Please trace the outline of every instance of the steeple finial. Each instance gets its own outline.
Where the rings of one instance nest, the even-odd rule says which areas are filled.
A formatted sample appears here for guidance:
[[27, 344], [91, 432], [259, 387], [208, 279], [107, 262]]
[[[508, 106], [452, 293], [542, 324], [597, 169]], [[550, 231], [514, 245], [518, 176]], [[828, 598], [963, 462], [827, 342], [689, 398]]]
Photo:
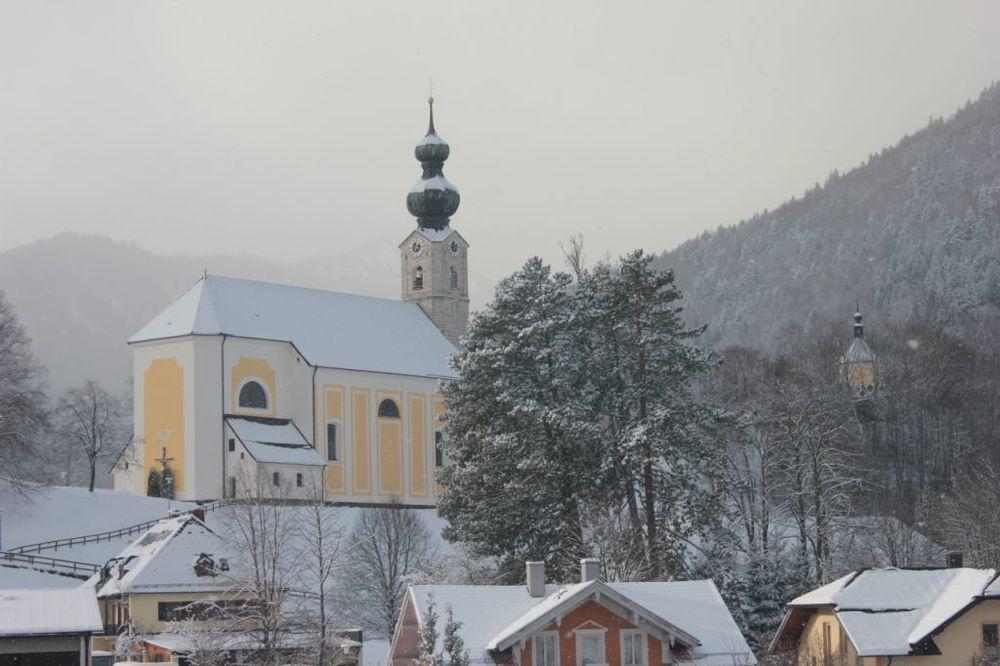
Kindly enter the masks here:
[[429, 114], [429, 125], [427, 133], [427, 136], [434, 135], [436, 134], [434, 123], [433, 108], [434, 100], [433, 96], [428, 96]]

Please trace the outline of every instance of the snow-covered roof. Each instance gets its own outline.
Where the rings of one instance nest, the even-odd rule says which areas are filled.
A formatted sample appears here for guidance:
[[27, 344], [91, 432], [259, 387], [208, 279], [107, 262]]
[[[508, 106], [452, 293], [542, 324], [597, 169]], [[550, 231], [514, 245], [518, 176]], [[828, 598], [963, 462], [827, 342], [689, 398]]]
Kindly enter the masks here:
[[802, 608], [831, 606], [861, 656], [888, 656], [905, 655], [978, 598], [988, 595], [997, 572], [992, 569], [955, 568], [945, 569], [909, 569], [883, 568], [865, 570], [847, 575], [795, 599], [788, 604], [792, 608]]
[[317, 466], [325, 465], [324, 461], [308, 442], [297, 426], [289, 419], [273, 419], [227, 416], [226, 421], [234, 433], [256, 462]]
[[[193, 515], [185, 514], [160, 521], [104, 565], [105, 572], [99, 572], [89, 579], [85, 585], [94, 589], [100, 598], [126, 593], [144, 592], [201, 591], [226, 591], [233, 583], [221, 561], [224, 557], [230, 570], [238, 568], [238, 562], [227, 549], [224, 541]], [[201, 557], [208, 555], [216, 565], [212, 574], [199, 575], [195, 565]]]
[[86, 586], [66, 589], [0, 589], [0, 637], [10, 637], [36, 635], [85, 634], [103, 631], [103, 626], [97, 600], [92, 589]]
[[[450, 605], [456, 619], [463, 623], [460, 632], [473, 661], [493, 663], [488, 651], [503, 645], [508, 637], [516, 634], [519, 627], [526, 627], [579, 596], [602, 588], [644, 610], [648, 616], [664, 620], [697, 641], [689, 650], [693, 663], [715, 666], [732, 664], [735, 655], [739, 655], [740, 663], [756, 663], [751, 651], [712, 581], [687, 581], [683, 582], [615, 583], [588, 583], [563, 586], [546, 585], [544, 597], [531, 597], [524, 585], [512, 586], [426, 585], [412, 586], [410, 592], [418, 617], [422, 617], [432, 597], [440, 614]], [[439, 631], [443, 631], [443, 624], [439, 621]]]
[[193, 335], [229, 335], [247, 338], [282, 341], [292, 343], [307, 362], [315, 366], [440, 378], [455, 378], [447, 360], [457, 350], [415, 303], [218, 276], [206, 276], [129, 339], [130, 343]]

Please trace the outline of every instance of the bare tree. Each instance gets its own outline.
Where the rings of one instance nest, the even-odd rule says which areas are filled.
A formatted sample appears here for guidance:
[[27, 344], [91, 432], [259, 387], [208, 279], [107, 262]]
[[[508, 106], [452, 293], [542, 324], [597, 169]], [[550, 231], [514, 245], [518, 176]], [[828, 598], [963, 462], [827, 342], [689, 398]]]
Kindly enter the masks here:
[[128, 409], [123, 398], [114, 395], [93, 381], [89, 380], [81, 387], [66, 390], [56, 408], [56, 435], [66, 447], [74, 451], [86, 462], [89, 475], [88, 489], [93, 492], [98, 462], [113, 461], [126, 445], [131, 435], [128, 419]]
[[229, 662], [227, 651], [232, 646], [234, 638], [233, 627], [230, 623], [221, 619], [217, 621], [189, 618], [171, 623], [165, 634], [178, 639], [187, 647], [184, 653], [185, 660], [192, 666], [223, 666]]
[[240, 554], [238, 567], [232, 577], [232, 593], [234, 597], [246, 601], [240, 612], [241, 622], [257, 647], [261, 659], [268, 663], [277, 663], [279, 652], [293, 628], [293, 617], [284, 611], [291, 592], [296, 586], [295, 547], [295, 527], [292, 514], [282, 502], [288, 496], [286, 487], [263, 483], [260, 476], [248, 469], [244, 471], [240, 485], [242, 497], [226, 508], [227, 539], [235, 552]]
[[343, 550], [343, 536], [338, 512], [324, 502], [324, 480], [322, 475], [313, 478], [313, 484], [307, 488], [307, 502], [300, 512], [298, 538], [299, 554], [298, 561], [299, 577], [307, 598], [316, 604], [304, 614], [308, 626], [315, 638], [311, 643], [317, 664], [325, 665], [330, 662], [336, 651], [336, 643], [330, 639], [337, 637], [331, 631], [339, 617], [333, 613], [332, 597]]
[[30, 340], [18, 321], [12, 306], [7, 301], [4, 293], [0, 290], [0, 486], [14, 489], [19, 492], [26, 492], [27, 482], [40, 477], [38, 446], [47, 427], [46, 398], [43, 368], [33, 355]]
[[391, 637], [407, 586], [415, 576], [424, 571], [433, 553], [429, 532], [414, 509], [396, 504], [384, 507], [363, 509], [349, 539], [350, 556], [343, 583], [347, 595], [346, 606], [356, 609], [356, 620], [365, 628], [379, 635]]

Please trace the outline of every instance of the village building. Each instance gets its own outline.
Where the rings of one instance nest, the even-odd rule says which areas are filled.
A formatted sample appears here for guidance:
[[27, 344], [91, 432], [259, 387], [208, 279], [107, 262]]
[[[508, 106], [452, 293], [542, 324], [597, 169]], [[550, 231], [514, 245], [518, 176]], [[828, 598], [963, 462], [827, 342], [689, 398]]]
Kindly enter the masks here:
[[451, 150], [435, 131], [432, 104], [428, 133], [414, 150], [424, 172], [405, 200], [418, 225], [400, 243], [401, 301], [208, 275], [132, 336], [134, 391], [134, 439], [114, 467], [115, 488], [196, 501], [264, 494], [299, 500], [321, 494], [329, 502], [374, 504], [395, 502], [413, 506], [434, 506], [441, 489], [436, 485], [436, 470], [444, 465], [440, 382], [456, 377], [448, 362], [466, 329], [469, 309], [467, 241], [449, 225], [461, 198], [441, 170]]
[[33, 589], [4, 589], [0, 594], [0, 663], [22, 666], [91, 666], [91, 636], [102, 631], [102, 622], [97, 603], [90, 589], [83, 588]]
[[930, 666], [980, 663], [975, 659], [1000, 659], [1000, 588], [995, 569], [956, 568], [912, 569], [887, 568], [856, 571], [792, 600], [769, 650], [773, 653], [793, 656], [799, 664], [822, 666], [832, 664], [856, 666], [878, 666], [899, 665]]
[[158, 633], [170, 630], [172, 622], [189, 618], [210, 620], [216, 609], [233, 608], [245, 602], [234, 579], [239, 568], [238, 558], [229, 551], [225, 541], [208, 528], [197, 515], [188, 513], [163, 519], [151, 527], [115, 557], [109, 560], [85, 585], [89, 593], [97, 597], [103, 626], [102, 637], [95, 638], [95, 644], [103, 649], [113, 649], [119, 637]]
[[507, 586], [479, 585], [417, 585], [409, 587], [391, 643], [389, 664], [403, 666], [420, 659], [419, 646], [431, 603], [439, 616], [436, 628], [441, 646], [447, 610], [451, 610], [472, 663], [526, 666], [649, 666], [679, 662], [710, 665], [756, 664], [755, 658], [715, 586], [710, 580], [667, 582], [605, 583], [599, 579], [600, 561], [588, 558], [581, 562], [581, 582], [568, 585], [546, 584], [543, 562], [527, 562], [527, 585]]

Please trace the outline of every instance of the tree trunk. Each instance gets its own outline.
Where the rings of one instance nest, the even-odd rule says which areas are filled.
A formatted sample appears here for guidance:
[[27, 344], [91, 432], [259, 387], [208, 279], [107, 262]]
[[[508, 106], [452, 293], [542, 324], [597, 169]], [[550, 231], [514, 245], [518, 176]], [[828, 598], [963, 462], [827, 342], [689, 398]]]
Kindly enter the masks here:
[[92, 458], [88, 460], [89, 464], [89, 492], [93, 492], [95, 487], [96, 471], [96, 458]]

